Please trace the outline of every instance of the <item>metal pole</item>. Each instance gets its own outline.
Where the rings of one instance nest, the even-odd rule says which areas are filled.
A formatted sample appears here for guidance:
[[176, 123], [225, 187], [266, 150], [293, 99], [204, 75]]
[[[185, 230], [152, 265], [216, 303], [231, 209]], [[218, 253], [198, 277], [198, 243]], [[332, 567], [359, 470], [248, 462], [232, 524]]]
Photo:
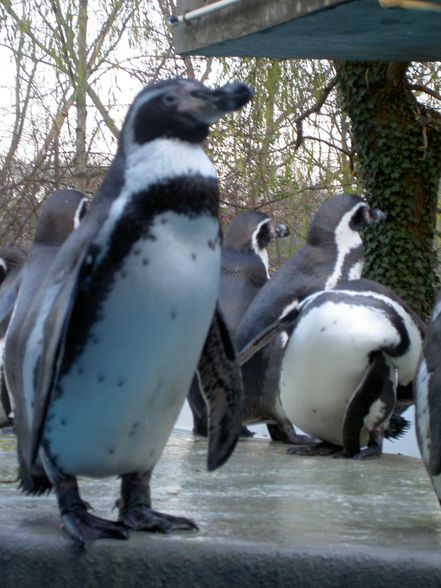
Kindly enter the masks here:
[[197, 9], [188, 12], [182, 15], [176, 16], [169, 16], [168, 20], [172, 26], [177, 26], [183, 23], [187, 23], [198, 18], [211, 14], [231, 5], [239, 3], [242, 0], [219, 0], [213, 3]]

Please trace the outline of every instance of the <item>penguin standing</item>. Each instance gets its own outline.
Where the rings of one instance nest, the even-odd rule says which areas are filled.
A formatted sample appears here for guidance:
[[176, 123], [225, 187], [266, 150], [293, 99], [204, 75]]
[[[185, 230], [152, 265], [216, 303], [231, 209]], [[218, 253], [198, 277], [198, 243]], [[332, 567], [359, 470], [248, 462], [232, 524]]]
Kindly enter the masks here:
[[[221, 275], [218, 303], [233, 340], [238, 325], [250, 303], [260, 289], [269, 280], [269, 264], [267, 247], [273, 237], [284, 238], [290, 233], [285, 224], [273, 223], [269, 216], [261, 212], [253, 211], [246, 211], [233, 218], [225, 231], [222, 244]], [[207, 436], [207, 413], [206, 404], [201, 394], [198, 381], [194, 377], [188, 398], [193, 417], [193, 432], [202, 436]], [[258, 352], [252, 362], [259, 366], [259, 372], [265, 372], [265, 366], [260, 367], [262, 352]], [[243, 426], [241, 436], [252, 436], [251, 432]], [[243, 367], [247, 371], [251, 366], [251, 362]], [[245, 385], [246, 374], [242, 373]]]
[[[270, 432], [273, 439], [293, 444], [304, 443], [305, 438], [296, 434], [280, 400], [279, 387], [281, 365], [288, 336], [286, 332], [278, 334], [285, 317], [294, 311], [304, 298], [317, 291], [332, 288], [341, 281], [359, 278], [363, 269], [364, 251], [360, 233], [364, 228], [385, 219], [383, 212], [371, 208], [359, 195], [343, 194], [329, 198], [319, 209], [312, 220], [307, 235], [306, 242], [274, 275], [258, 293], [248, 308], [236, 331], [236, 343], [240, 353], [241, 363], [254, 362], [253, 356], [257, 349], [263, 349], [268, 367], [260, 378], [255, 376], [251, 382], [244, 381], [246, 393], [244, 403], [244, 420], [245, 424], [261, 421], [273, 423]], [[265, 347], [264, 342], [270, 343]]]
[[39, 211], [34, 241], [20, 272], [5, 290], [5, 295], [0, 300], [0, 319], [7, 313], [8, 327], [5, 339], [4, 350], [4, 370], [6, 374], [6, 388], [12, 391], [18, 385], [15, 378], [18, 368], [16, 364], [21, 356], [20, 342], [18, 332], [24, 318], [28, 312], [36, 293], [60, 247], [68, 236], [79, 224], [87, 209], [87, 199], [81, 192], [71, 189], [60, 189], [47, 197]]
[[289, 453], [302, 454], [324, 454], [340, 452], [346, 457], [368, 457], [380, 454], [383, 439], [398, 403], [409, 397], [421, 349], [424, 327], [413, 311], [389, 289], [373, 281], [362, 279], [341, 283], [334, 289], [313, 294], [304, 300], [297, 309], [298, 315], [285, 350], [281, 369], [280, 396], [283, 407], [291, 421], [307, 433], [324, 442], [314, 447], [289, 449]]
[[441, 293], [439, 293], [431, 318], [417, 370], [414, 389], [415, 405], [415, 420], [417, 439], [422, 458], [441, 507]]
[[[197, 527], [191, 520], [153, 511], [150, 500], [150, 479], [187, 394], [194, 372], [198, 368], [210, 409], [209, 470], [221, 465], [232, 452], [240, 429], [241, 380], [226, 327], [215, 310], [220, 270], [218, 211], [218, 184], [213, 166], [201, 147], [211, 124], [226, 112], [238, 109], [250, 100], [251, 92], [245, 84], [230, 84], [212, 91], [197, 81], [179, 79], [160, 82], [146, 88], [136, 97], [125, 118], [115, 158], [85, 218], [61, 248], [18, 331], [23, 353], [17, 365], [16, 407], [22, 487], [33, 494], [53, 484], [65, 529], [82, 546], [100, 537], [128, 538], [128, 529], [166, 532]], [[121, 476], [118, 523], [93, 516], [79, 494], [76, 476], [96, 477]], [[33, 470], [38, 455], [48, 479], [42, 480]]]
[[[11, 299], [15, 299], [18, 288], [17, 279], [21, 268], [26, 258], [26, 254], [25, 250], [18, 246], [0, 247], [0, 300], [9, 293]], [[11, 424], [11, 406], [9, 397], [4, 379], [3, 368], [3, 357], [4, 339], [11, 315], [10, 311], [0, 323], [0, 427], [4, 427]]]

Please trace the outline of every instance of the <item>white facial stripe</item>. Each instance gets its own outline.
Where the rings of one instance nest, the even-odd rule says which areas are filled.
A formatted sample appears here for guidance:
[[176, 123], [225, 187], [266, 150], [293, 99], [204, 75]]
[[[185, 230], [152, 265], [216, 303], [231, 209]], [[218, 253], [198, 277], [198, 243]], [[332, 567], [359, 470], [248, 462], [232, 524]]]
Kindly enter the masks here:
[[358, 232], [350, 228], [350, 222], [355, 213], [361, 208], [367, 207], [365, 203], [360, 203], [344, 214], [336, 228], [335, 233], [335, 238], [337, 249], [337, 259], [332, 273], [325, 285], [325, 290], [330, 289], [335, 287], [342, 276], [342, 271], [345, 259], [349, 252], [363, 244]]
[[125, 183], [118, 197], [113, 203], [110, 209], [109, 214], [95, 242], [101, 247], [101, 256], [105, 254], [109, 237], [113, 229], [116, 219], [120, 217], [133, 194], [146, 191], [152, 186], [172, 179], [176, 177], [198, 175], [208, 178], [216, 178], [216, 172], [212, 163], [200, 145], [187, 143], [176, 139], [166, 139], [162, 138], [147, 143], [134, 150], [127, 156], [125, 172]]
[[271, 222], [269, 218], [260, 222], [254, 232], [253, 231], [251, 242], [253, 251], [260, 257], [265, 267], [267, 278], [270, 279], [269, 270], [269, 263], [268, 254], [266, 248], [260, 248], [258, 244], [257, 238], [260, 230], [262, 226]]
[[81, 217], [83, 214], [87, 205], [88, 200], [86, 198], [82, 198], [75, 212], [74, 217], [74, 229], [76, 229], [79, 225], [81, 221]]
[[8, 268], [6, 262], [3, 258], [0, 258], [0, 268], [1, 266], [4, 270], [6, 274], [8, 270]]

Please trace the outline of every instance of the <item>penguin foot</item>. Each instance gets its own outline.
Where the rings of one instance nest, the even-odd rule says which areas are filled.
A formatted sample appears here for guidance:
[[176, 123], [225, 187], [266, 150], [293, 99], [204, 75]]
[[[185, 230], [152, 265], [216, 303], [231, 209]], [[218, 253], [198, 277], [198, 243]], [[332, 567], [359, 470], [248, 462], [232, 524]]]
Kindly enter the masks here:
[[82, 549], [86, 549], [89, 544], [97, 539], [104, 538], [129, 539], [129, 531], [125, 526], [118, 522], [109, 521], [95, 516], [88, 513], [91, 507], [88, 503], [81, 499], [77, 483], [75, 477], [63, 477], [56, 485], [56, 492], [63, 525], [66, 531], [75, 541], [78, 546]]
[[127, 527], [131, 529], [152, 532], [157, 532], [167, 534], [177, 530], [198, 530], [196, 523], [190, 519], [183, 517], [179, 517], [155, 511], [144, 505], [136, 505], [120, 511], [119, 521]]
[[129, 539], [129, 531], [125, 525], [119, 522], [112, 522], [89, 514], [85, 508], [80, 506], [69, 512], [64, 513], [61, 518], [66, 531], [75, 541], [81, 549], [86, 549], [88, 545], [97, 539], [105, 538], [122, 539]]
[[287, 450], [287, 454], [293, 455], [308, 456], [326, 456], [335, 455], [341, 452], [341, 447], [332, 444], [327, 442], [322, 442], [312, 445], [301, 445], [297, 447], [292, 447]]
[[305, 445], [316, 444], [318, 440], [306, 435], [297, 434], [293, 425], [289, 422], [282, 422], [284, 423], [267, 424], [267, 428], [272, 441], [277, 441], [294, 445]]
[[155, 511], [150, 506], [150, 486], [151, 470], [143, 473], [126, 474], [122, 476], [121, 495], [116, 504], [119, 510], [119, 514], [118, 521], [122, 523], [127, 527], [131, 529], [162, 533], [168, 534], [176, 530], [198, 530], [196, 523], [189, 519], [182, 517], [178, 517]]

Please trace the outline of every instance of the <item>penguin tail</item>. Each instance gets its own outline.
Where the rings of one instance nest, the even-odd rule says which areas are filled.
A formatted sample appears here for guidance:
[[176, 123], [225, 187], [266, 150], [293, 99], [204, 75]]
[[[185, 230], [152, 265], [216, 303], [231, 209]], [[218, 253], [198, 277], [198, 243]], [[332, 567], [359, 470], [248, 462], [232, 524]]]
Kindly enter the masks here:
[[411, 422], [400, 415], [394, 413], [391, 418], [388, 428], [385, 432], [385, 438], [390, 440], [395, 439], [399, 439], [407, 433], [411, 426]]

